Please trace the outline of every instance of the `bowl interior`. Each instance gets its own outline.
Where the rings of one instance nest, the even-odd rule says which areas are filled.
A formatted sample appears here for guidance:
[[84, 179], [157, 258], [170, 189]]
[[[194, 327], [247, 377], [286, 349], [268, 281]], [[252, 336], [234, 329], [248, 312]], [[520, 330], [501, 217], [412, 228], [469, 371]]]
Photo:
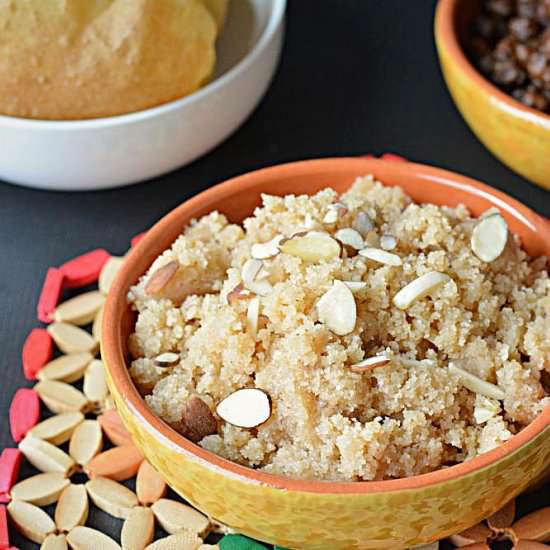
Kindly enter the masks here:
[[114, 384], [135, 413], [163, 438], [180, 447], [219, 467], [281, 487], [327, 492], [332, 491], [367, 491], [424, 486], [471, 472], [488, 465], [515, 450], [539, 433], [550, 423], [550, 406], [525, 429], [497, 449], [461, 464], [445, 469], [407, 479], [349, 484], [302, 482], [268, 474], [233, 464], [206, 451], [182, 437], [161, 421], [148, 409], [128, 374], [128, 336], [132, 331], [135, 318], [126, 301], [127, 291], [148, 268], [154, 259], [172, 243], [190, 221], [216, 209], [223, 213], [233, 222], [240, 222], [260, 204], [261, 194], [310, 194], [329, 186], [340, 192], [345, 191], [357, 177], [372, 174], [386, 185], [402, 187], [417, 202], [425, 202], [453, 206], [463, 203], [476, 215], [491, 207], [497, 207], [505, 217], [512, 231], [518, 234], [531, 256], [550, 255], [550, 226], [547, 221], [513, 199], [487, 186], [463, 176], [424, 165], [359, 158], [337, 158], [292, 163], [256, 171], [233, 179], [212, 188], [187, 201], [171, 212], [155, 225], [130, 253], [113, 286], [106, 303], [103, 332], [103, 351]]

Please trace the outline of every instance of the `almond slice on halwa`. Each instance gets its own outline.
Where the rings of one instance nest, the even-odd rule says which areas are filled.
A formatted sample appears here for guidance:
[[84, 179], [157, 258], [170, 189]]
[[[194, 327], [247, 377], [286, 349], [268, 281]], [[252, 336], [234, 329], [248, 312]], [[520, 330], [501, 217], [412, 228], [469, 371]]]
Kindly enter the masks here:
[[457, 375], [462, 385], [471, 391], [499, 401], [504, 399], [506, 393], [500, 387], [484, 380], [459, 367], [454, 363], [449, 363], [449, 371]]
[[341, 336], [351, 333], [355, 327], [357, 315], [357, 310], [355, 300], [352, 292], [344, 282], [335, 279], [332, 287], [321, 297], [317, 303], [316, 307], [319, 319], [323, 323], [334, 333]]
[[251, 258], [261, 260], [273, 258], [280, 253], [279, 244], [284, 239], [283, 235], [278, 235], [269, 241], [262, 243], [256, 243], [252, 245], [251, 250]]
[[245, 288], [243, 284], [239, 284], [227, 294], [227, 303], [232, 306], [236, 305], [240, 301], [249, 299], [253, 293], [249, 289]]
[[53, 534], [56, 529], [55, 524], [46, 512], [34, 505], [27, 502], [12, 500], [7, 506], [7, 510], [11, 520], [18, 531], [26, 538], [38, 544], [42, 544], [48, 535]]
[[145, 290], [145, 294], [150, 296], [158, 293], [162, 291], [175, 275], [178, 270], [180, 265], [178, 261], [174, 260], [157, 269], [150, 277], [147, 282], [144, 289]]
[[72, 550], [121, 550], [120, 545], [107, 535], [93, 528], [82, 526], [77, 526], [67, 534], [67, 539]]
[[258, 297], [254, 297], [249, 301], [247, 309], [247, 329], [249, 333], [252, 337], [256, 336], [258, 329], [260, 309], [260, 300]]
[[207, 436], [217, 432], [217, 422], [208, 405], [197, 395], [193, 395], [188, 398], [183, 407], [180, 420], [175, 424], [174, 429], [192, 441], [197, 443]]
[[385, 234], [380, 237], [380, 246], [383, 250], [390, 251], [396, 248], [397, 244], [397, 240], [393, 235], [387, 234]]
[[49, 362], [41, 369], [37, 375], [38, 381], [47, 380], [56, 380], [68, 383], [72, 383], [76, 382], [82, 378], [87, 367], [93, 359], [92, 353], [86, 352], [81, 352], [61, 356]]
[[348, 208], [344, 204], [340, 203], [333, 203], [328, 206], [328, 210], [323, 218], [323, 223], [330, 224], [336, 223], [339, 219], [345, 216], [348, 212]]
[[70, 476], [73, 472], [75, 468], [75, 462], [67, 453], [55, 446], [30, 435], [27, 435], [19, 444], [19, 448], [27, 460], [37, 469], [43, 472], [60, 472], [66, 476]]
[[355, 229], [364, 237], [371, 231], [374, 230], [375, 226], [373, 221], [369, 214], [361, 210], [356, 216], [351, 226]]
[[375, 368], [389, 364], [391, 362], [391, 358], [386, 355], [382, 354], [369, 357], [357, 363], [353, 364], [349, 367], [352, 372], [361, 373], [367, 372]]
[[170, 534], [174, 534], [183, 529], [188, 529], [194, 531], [200, 536], [204, 535], [208, 530], [210, 526], [210, 522], [208, 518], [193, 508], [180, 502], [164, 498], [159, 500], [152, 505], [152, 510], [155, 517], [162, 528]]
[[132, 491], [121, 484], [113, 480], [101, 477], [98, 477], [89, 481], [85, 484], [88, 494], [95, 505], [104, 512], [116, 518], [125, 519], [129, 516], [131, 509], [138, 505], [137, 496]]
[[446, 274], [435, 271], [431, 271], [415, 279], [400, 290], [393, 298], [393, 302], [395, 306], [401, 309], [406, 309], [412, 305], [417, 300], [425, 297], [442, 285], [452, 279]]
[[11, 491], [11, 499], [23, 501], [39, 506], [47, 506], [57, 501], [61, 493], [71, 482], [60, 472], [48, 472], [35, 475], [20, 481], [14, 485]]
[[217, 414], [225, 421], [235, 426], [243, 428], [254, 428], [266, 422], [271, 417], [271, 404], [269, 396], [262, 390], [255, 388], [244, 388], [236, 391], [228, 396], [219, 403], [216, 410]]
[[482, 218], [478, 220], [472, 232], [471, 239], [471, 248], [475, 255], [481, 260], [488, 263], [493, 261], [499, 257], [505, 249], [508, 238], [508, 227], [504, 218], [498, 213], [494, 213]]
[[350, 228], [344, 228], [337, 231], [334, 236], [336, 239], [344, 245], [349, 246], [356, 250], [361, 250], [364, 246], [364, 242], [363, 238], [359, 232], [354, 229]]
[[80, 423], [84, 421], [84, 415], [79, 411], [59, 414], [46, 419], [35, 426], [29, 431], [29, 435], [36, 437], [57, 446], [61, 445], [69, 440], [73, 432]]
[[393, 266], [402, 266], [402, 259], [397, 255], [386, 251], [381, 249], [370, 247], [359, 250], [359, 255], [368, 259], [384, 265]]
[[311, 231], [304, 233], [299, 233], [281, 241], [279, 247], [282, 252], [297, 257], [308, 262], [329, 261], [340, 256], [341, 250], [341, 245], [327, 233], [318, 231]]
[[86, 524], [89, 512], [89, 500], [85, 485], [81, 484], [71, 484], [62, 492], [59, 499], [55, 510], [54, 517], [58, 531], [63, 532], [68, 532], [77, 526]]
[[54, 312], [54, 321], [59, 322], [64, 322], [77, 325], [85, 325], [92, 322], [99, 309], [103, 306], [105, 299], [104, 294], [99, 291], [92, 291], [80, 294], [58, 305]]
[[173, 367], [179, 363], [180, 359], [180, 355], [176, 353], [172, 352], [166, 352], [156, 356], [153, 360], [153, 362], [156, 367], [165, 368]]
[[486, 422], [497, 415], [501, 412], [501, 406], [498, 400], [491, 399], [480, 393], [477, 393], [475, 402], [473, 415], [475, 420], [478, 425]]
[[265, 296], [271, 292], [272, 288], [271, 284], [267, 281], [263, 280], [258, 280], [258, 277], [263, 266], [263, 261], [253, 258], [246, 261], [241, 270], [241, 276], [244, 286], [249, 290], [261, 296]]

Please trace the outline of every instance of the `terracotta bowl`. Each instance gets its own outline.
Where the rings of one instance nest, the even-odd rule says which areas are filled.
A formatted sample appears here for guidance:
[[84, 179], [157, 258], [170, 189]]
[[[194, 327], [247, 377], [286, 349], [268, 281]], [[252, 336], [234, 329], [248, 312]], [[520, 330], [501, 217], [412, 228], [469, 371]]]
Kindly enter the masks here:
[[401, 185], [416, 201], [452, 205], [464, 202], [475, 215], [492, 206], [497, 206], [506, 218], [512, 230], [521, 236], [528, 251], [533, 255], [550, 254], [550, 225], [541, 217], [508, 196], [469, 178], [424, 165], [359, 158], [337, 158], [291, 163], [248, 173], [216, 186], [183, 203], [155, 225], [129, 255], [107, 299], [103, 331], [103, 357], [106, 362], [110, 387], [123, 421], [150, 462], [164, 475], [170, 486], [199, 509], [236, 530], [255, 538], [289, 548], [310, 549], [400, 549], [430, 542], [462, 530], [486, 517], [541, 477], [550, 462], [550, 406], [525, 429], [498, 448], [465, 463], [431, 473], [405, 479], [376, 482], [339, 483], [295, 480], [239, 466], [206, 451], [179, 435], [149, 410], [129, 376], [127, 342], [134, 320], [127, 303], [127, 292], [160, 253], [170, 245], [190, 221], [216, 209], [227, 215], [232, 222], [240, 222], [260, 203], [260, 194], [314, 193], [328, 185], [343, 193], [358, 176], [373, 174], [388, 185]]
[[499, 89], [489, 81], [474, 67], [466, 56], [463, 48], [471, 22], [480, 9], [481, 0], [439, 0], [436, 11], [435, 26], [436, 43], [444, 78], [455, 103], [466, 121], [477, 136], [488, 149], [505, 164], [513, 170], [533, 182], [550, 189], [550, 115], [525, 106]]

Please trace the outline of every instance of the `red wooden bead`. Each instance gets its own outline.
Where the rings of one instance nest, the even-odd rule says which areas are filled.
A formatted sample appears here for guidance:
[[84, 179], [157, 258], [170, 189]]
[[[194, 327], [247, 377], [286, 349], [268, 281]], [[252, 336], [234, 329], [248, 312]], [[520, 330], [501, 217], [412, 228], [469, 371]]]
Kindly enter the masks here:
[[44, 281], [37, 307], [37, 315], [39, 320], [45, 323], [50, 323], [53, 319], [53, 314], [57, 306], [64, 284], [64, 276], [62, 271], [56, 268], [49, 268]]
[[97, 282], [100, 272], [104, 265], [111, 256], [105, 249], [96, 249], [68, 261], [59, 267], [60, 270], [63, 274], [65, 278], [65, 286], [69, 288], [76, 288], [89, 285]]
[[409, 161], [405, 158], [399, 155], [392, 153], [383, 153], [380, 158], [384, 160], [398, 162], [407, 162]]
[[0, 550], [6, 550], [10, 549], [8, 525], [6, 507], [0, 504]]
[[20, 388], [15, 394], [12, 400], [9, 411], [10, 427], [12, 436], [15, 442], [19, 442], [24, 438], [28, 431], [38, 423], [40, 416], [40, 403], [38, 395], [34, 390], [27, 388]]
[[51, 360], [53, 356], [53, 341], [48, 331], [41, 328], [34, 328], [27, 337], [23, 346], [22, 355], [22, 360], [24, 375], [27, 380], [35, 380], [39, 371], [43, 368], [43, 366]]
[[0, 503], [6, 503], [10, 501], [10, 496], [9, 496], [11, 489], [17, 480], [19, 473], [22, 457], [22, 453], [16, 448], [5, 448], [0, 455]]
[[146, 232], [142, 232], [132, 237], [131, 242], [131, 247], [135, 247], [138, 243], [146, 234]]

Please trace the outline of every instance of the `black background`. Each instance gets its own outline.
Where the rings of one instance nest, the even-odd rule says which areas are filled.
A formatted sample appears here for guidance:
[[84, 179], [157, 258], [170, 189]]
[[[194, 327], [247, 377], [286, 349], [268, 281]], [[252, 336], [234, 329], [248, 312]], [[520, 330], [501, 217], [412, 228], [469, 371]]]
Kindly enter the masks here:
[[[35, 308], [45, 269], [100, 245], [119, 255], [128, 249], [130, 236], [142, 231], [186, 198], [226, 178], [258, 167], [305, 158], [372, 153], [395, 152], [414, 160], [454, 170], [486, 182], [514, 196], [543, 215], [550, 216], [549, 193], [515, 175], [491, 155], [474, 137], [456, 110], [443, 83], [436, 56], [432, 33], [434, 0], [290, 0], [287, 19], [287, 35], [281, 63], [270, 90], [252, 117], [220, 147], [191, 165], [150, 182], [111, 191], [79, 193], [61, 193], [37, 191], [0, 183], [0, 341], [1, 347], [0, 418], [6, 419], [12, 394], [23, 382], [20, 359], [21, 346], [29, 331], [36, 326]], [[548, 487], [540, 493], [521, 499], [525, 510], [550, 501]], [[7, 419], [0, 422], [0, 448], [12, 445]], [[119, 524], [99, 515], [92, 522], [112, 531]], [[23, 549], [32, 545], [14, 540]]]

